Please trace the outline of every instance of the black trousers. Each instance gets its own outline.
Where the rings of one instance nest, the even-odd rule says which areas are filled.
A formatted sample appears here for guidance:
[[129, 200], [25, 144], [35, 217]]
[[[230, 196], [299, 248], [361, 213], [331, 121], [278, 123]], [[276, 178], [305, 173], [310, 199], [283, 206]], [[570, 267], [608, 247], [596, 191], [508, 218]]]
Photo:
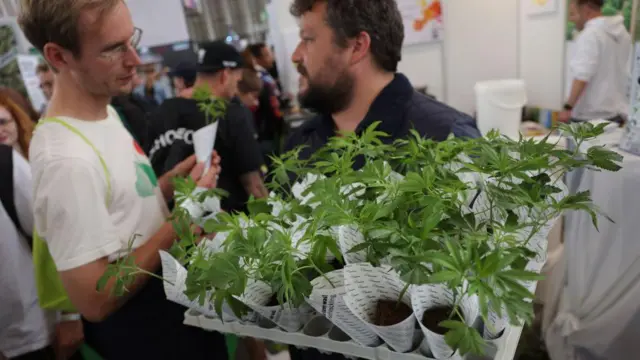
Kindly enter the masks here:
[[[48, 345], [48, 347], [19, 356], [11, 359], [12, 360], [54, 360], [56, 359], [54, 351], [52, 347]], [[72, 356], [69, 360], [83, 360], [83, 356], [78, 352]]]

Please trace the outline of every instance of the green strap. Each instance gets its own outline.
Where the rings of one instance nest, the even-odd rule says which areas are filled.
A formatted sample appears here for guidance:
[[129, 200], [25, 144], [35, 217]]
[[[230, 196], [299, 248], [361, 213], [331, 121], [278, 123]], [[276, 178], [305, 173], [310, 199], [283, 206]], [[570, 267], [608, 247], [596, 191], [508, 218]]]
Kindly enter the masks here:
[[82, 139], [91, 147], [98, 157], [106, 177], [107, 188], [106, 195], [106, 200], [105, 202], [108, 208], [109, 207], [112, 193], [110, 177], [110, 173], [103, 157], [100, 152], [86, 136], [76, 128], [68, 123], [64, 121], [57, 118], [46, 118], [40, 120], [36, 128], [44, 124], [49, 123], [56, 123], [62, 125], [73, 133], [77, 135]]

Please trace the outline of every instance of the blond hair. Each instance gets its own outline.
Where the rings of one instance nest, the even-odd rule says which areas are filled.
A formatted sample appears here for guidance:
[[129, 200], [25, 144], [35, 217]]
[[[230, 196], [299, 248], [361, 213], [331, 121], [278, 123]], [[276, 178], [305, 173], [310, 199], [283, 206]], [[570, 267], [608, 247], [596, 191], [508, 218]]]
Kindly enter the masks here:
[[114, 7], [123, 0], [21, 0], [19, 23], [28, 40], [42, 53], [46, 44], [51, 42], [71, 51], [75, 54], [80, 54], [79, 25], [82, 12], [86, 10], [97, 10], [101, 13]]

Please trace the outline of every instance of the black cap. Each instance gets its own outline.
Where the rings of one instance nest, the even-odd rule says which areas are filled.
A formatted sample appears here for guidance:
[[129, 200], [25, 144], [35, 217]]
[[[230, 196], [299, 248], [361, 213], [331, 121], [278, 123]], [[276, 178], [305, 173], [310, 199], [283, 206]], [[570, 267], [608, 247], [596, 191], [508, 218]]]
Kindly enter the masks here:
[[195, 63], [187, 62], [180, 62], [175, 68], [170, 71], [168, 75], [171, 77], [178, 77], [183, 79], [187, 82], [193, 82], [196, 77], [197, 67]]
[[199, 51], [197, 72], [202, 73], [214, 73], [224, 69], [234, 69], [243, 67], [244, 65], [243, 59], [241, 55], [233, 46], [228, 44], [223, 41], [216, 41], [204, 45]]

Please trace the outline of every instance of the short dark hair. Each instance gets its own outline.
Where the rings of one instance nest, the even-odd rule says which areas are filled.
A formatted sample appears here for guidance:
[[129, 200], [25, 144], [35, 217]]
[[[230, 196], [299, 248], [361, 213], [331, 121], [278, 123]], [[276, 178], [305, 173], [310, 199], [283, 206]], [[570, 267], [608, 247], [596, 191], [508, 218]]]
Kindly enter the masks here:
[[38, 74], [42, 73], [46, 73], [50, 71], [51, 69], [48, 64], [43, 62], [44, 63], [39, 63], [37, 67], [36, 68], [36, 73]]
[[371, 39], [371, 52], [375, 61], [383, 70], [391, 72], [397, 71], [397, 66], [401, 59], [401, 52], [404, 39], [404, 27], [402, 17], [395, 0], [294, 0], [291, 6], [290, 11], [293, 16], [298, 17], [311, 10], [316, 3], [327, 3], [326, 23], [334, 30], [335, 42], [337, 46], [345, 47], [348, 39], [353, 38], [362, 32], [368, 33]]
[[248, 46], [247, 49], [255, 58], [261, 58], [263, 49], [267, 46], [265, 43], [256, 43]]
[[604, 5], [604, 0], [576, 0], [577, 5], [586, 5], [597, 9], [601, 9]]
[[239, 92], [244, 94], [252, 92], [260, 92], [263, 87], [263, 83], [257, 71], [252, 69], [244, 68], [243, 71], [243, 75], [241, 80], [238, 84], [238, 88]]

